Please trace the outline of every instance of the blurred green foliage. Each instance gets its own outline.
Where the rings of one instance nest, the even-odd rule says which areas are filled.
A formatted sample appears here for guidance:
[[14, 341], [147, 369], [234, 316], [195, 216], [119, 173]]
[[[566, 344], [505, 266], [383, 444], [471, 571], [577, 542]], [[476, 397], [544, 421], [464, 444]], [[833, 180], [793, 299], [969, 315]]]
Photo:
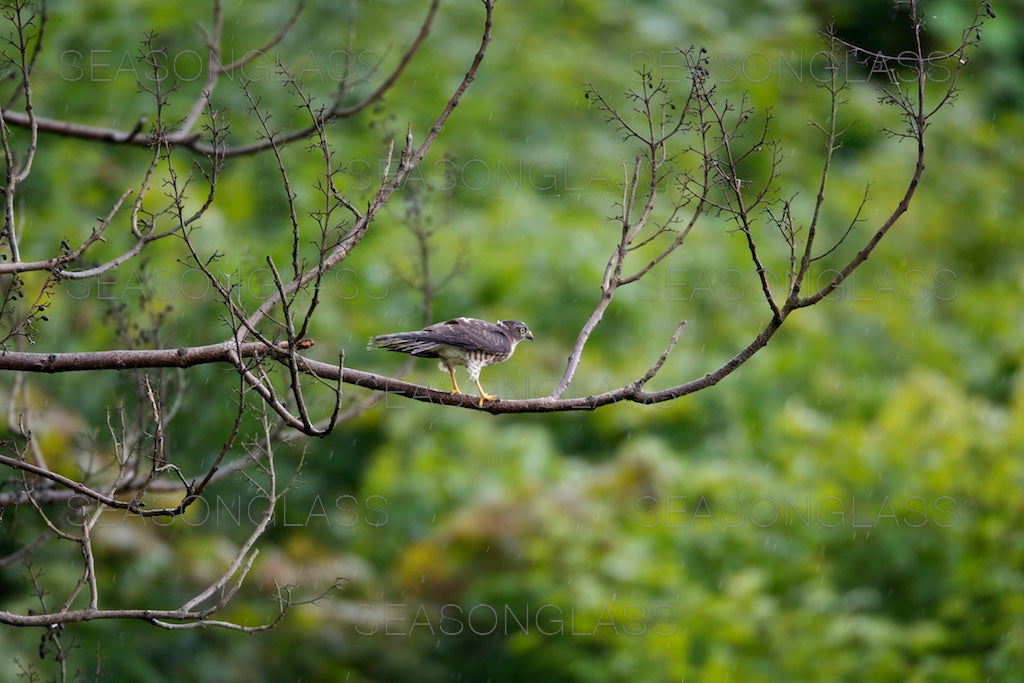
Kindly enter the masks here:
[[[986, 27], [957, 101], [930, 128], [928, 170], [911, 210], [872, 258], [827, 303], [796, 314], [766, 350], [719, 386], [668, 405], [612, 406], [590, 414], [491, 416], [388, 398], [326, 440], [282, 446], [277, 459], [294, 480], [248, 583], [224, 617], [254, 624], [273, 616], [275, 585], [297, 583], [297, 595], [313, 595], [341, 576], [342, 592], [292, 611], [276, 629], [253, 636], [215, 630], [172, 632], [116, 622], [75, 625], [64, 636], [83, 679], [98, 667], [104, 680], [571, 681], [1009, 681], [1024, 667], [1024, 327], [1020, 249], [1024, 134], [1020, 2], [1009, 2]], [[630, 148], [583, 96], [588, 83], [618, 102], [643, 63], [682, 94], [686, 80], [676, 48], [706, 44], [723, 94], [747, 95], [759, 121], [767, 114], [783, 155], [780, 192], [806, 213], [816, 191], [822, 139], [808, 123], [828, 110], [812, 70], [825, 26], [867, 45], [899, 46], [907, 33], [887, 1], [575, 2], [498, 3], [493, 45], [477, 78], [435, 147], [357, 251], [330, 280], [313, 330], [313, 356], [383, 373], [398, 371], [401, 359], [363, 350], [368, 335], [419, 326], [420, 302], [399, 278], [414, 257], [402, 222], [413, 193], [437, 224], [435, 272], [462, 265], [433, 303], [433, 319], [461, 315], [528, 320], [538, 340], [484, 375], [500, 396], [539, 396], [551, 391], [578, 328], [598, 300], [601, 269], [617, 237], [612, 215]], [[741, 238], [711, 220], [651, 279], [622, 290], [589, 345], [573, 393], [580, 396], [634, 380], [656, 359], [680, 318], [689, 320], [680, 344], [656, 382], [675, 383], [712, 370], [742, 347], [767, 319]], [[131, 66], [147, 30], [180, 59], [181, 90], [169, 103], [170, 118], [183, 117], [201, 85], [187, 60], [203, 53], [194, 15], [145, 3], [53, 3], [35, 88], [37, 112], [96, 125], [130, 127], [148, 107]], [[187, 518], [165, 526], [112, 517], [97, 534], [103, 597], [117, 604], [177, 604], [217, 572], [249, 530], [263, 502], [245, 482], [228, 480]], [[144, 329], [158, 312], [165, 315], [149, 346], [208, 344], [227, 335], [222, 309], [199, 275], [181, 268], [182, 245], [165, 244], [115, 278], [65, 287], [36, 338], [39, 351], [123, 346], [112, 309]], [[422, 137], [476, 48], [480, 6], [445, 3], [431, 36], [384, 106], [330, 129], [358, 206], [378, 173], [388, 131]], [[44, 136], [24, 202], [24, 252], [45, 254], [54, 241], [83, 234], [147, 164], [147, 153]], [[284, 262], [288, 247], [286, 206], [270, 155], [231, 160], [196, 237], [227, 276], [241, 277], [250, 304], [272, 284], [262, 266], [268, 253]], [[834, 167], [825, 218], [834, 235], [843, 231], [870, 185], [863, 235], [891, 210], [909, 175], [913, 149], [877, 132], [891, 120], [852, 63], [844, 120], [852, 126]], [[31, 377], [40, 406], [65, 412], [72, 427], [41, 424], [52, 460], [72, 468], [81, 443], [105, 444], [110, 395], [134, 391], [132, 376]], [[182, 468], [209, 464], [231, 423], [236, 379], [224, 367], [189, 370], [190, 400], [168, 444]], [[348, 10], [312, 1], [292, 34], [274, 53], [320, 98], [333, 93], [336, 50], [347, 49]], [[424, 10], [389, 1], [356, 5], [356, 43], [365, 94], [401, 54]], [[288, 14], [282, 3], [226, 7], [225, 37], [234, 50], [248, 50]], [[52, 677], [54, 663], [38, 661], [39, 631], [7, 629], [0, 643], [0, 681], [17, 680], [16, 661]], [[972, 3], [947, 0], [927, 4], [929, 40], [938, 50], [957, 42]], [[301, 209], [313, 209], [322, 159], [299, 143], [284, 152]], [[282, 129], [301, 119], [268, 60], [249, 80]], [[230, 113], [232, 139], [250, 139], [258, 129], [237, 83], [227, 82], [213, 99]], [[48, 586], [76, 582], [75, 559], [53, 553], [33, 559]], [[4, 608], [31, 610], [21, 565], [0, 572]], [[12, 530], [28, 511], [4, 511], [0, 549], [23, 540]], [[421, 361], [409, 378], [441, 387], [446, 377]], [[785, 253], [768, 251], [771, 269], [783, 274]]]

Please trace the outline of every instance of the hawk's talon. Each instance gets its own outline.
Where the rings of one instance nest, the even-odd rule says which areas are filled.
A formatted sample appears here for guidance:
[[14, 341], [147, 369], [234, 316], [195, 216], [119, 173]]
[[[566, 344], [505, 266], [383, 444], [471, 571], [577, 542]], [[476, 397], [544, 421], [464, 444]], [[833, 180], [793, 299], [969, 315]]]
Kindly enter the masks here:
[[493, 401], [497, 399], [497, 396], [489, 394], [484, 390], [480, 382], [478, 377], [473, 377], [474, 380], [479, 392], [479, 397], [480, 399], [478, 405], [479, 407], [483, 407], [485, 401]]

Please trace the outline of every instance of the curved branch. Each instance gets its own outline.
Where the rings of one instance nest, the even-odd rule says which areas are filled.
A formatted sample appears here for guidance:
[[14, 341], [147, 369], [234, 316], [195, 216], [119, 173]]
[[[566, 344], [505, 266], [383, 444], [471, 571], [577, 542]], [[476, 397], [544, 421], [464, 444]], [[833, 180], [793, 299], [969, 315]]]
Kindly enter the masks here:
[[[767, 343], [783, 322], [773, 317], [752, 342], [719, 368], [703, 376], [672, 387], [654, 392], [645, 392], [640, 388], [653, 377], [649, 372], [639, 381], [596, 395], [574, 398], [501, 399], [479, 406], [478, 398], [467, 394], [454, 394], [382, 375], [304, 358], [297, 355], [301, 372], [327, 380], [337, 381], [381, 392], [394, 394], [422, 402], [485, 411], [493, 414], [590, 410], [622, 401], [651, 404], [675, 399], [716, 384], [734, 371]], [[236, 346], [232, 341], [186, 349], [124, 350], [84, 353], [50, 354], [18, 352], [0, 353], [0, 370], [14, 370], [35, 372], [67, 372], [89, 370], [116, 370], [171, 367], [183, 368], [212, 363], [236, 364], [236, 353], [242, 357], [267, 356], [284, 364], [288, 364], [288, 351], [280, 347], [269, 347], [262, 343], [252, 342]], [[670, 346], [674, 345], [682, 328], [681, 324], [677, 329]], [[660, 358], [653, 367], [659, 370], [665, 359]], [[7, 459], [0, 463], [14, 465], [21, 462]]]
[[[302, 128], [279, 134], [271, 139], [262, 139], [251, 143], [219, 148], [202, 140], [201, 136], [191, 131], [195, 122], [191, 115], [179, 130], [173, 133], [140, 134], [141, 126], [136, 126], [130, 131], [76, 123], [64, 120], [37, 116], [30, 112], [0, 111], [0, 124], [32, 129], [36, 131], [87, 140], [143, 147], [149, 147], [158, 143], [165, 143], [203, 155], [217, 154], [225, 158], [256, 154], [272, 147], [285, 145], [306, 138], [328, 122], [355, 116], [380, 100], [394, 85], [403, 73], [429, 34], [441, 0], [433, 0], [415, 38], [405, 50], [396, 66], [377, 88], [355, 104], [344, 106], [341, 100], [345, 93], [344, 88], [340, 88], [333, 104], [322, 113], [320, 119]], [[200, 110], [206, 105], [215, 83], [207, 82], [194, 108]], [[241, 66], [237, 61], [225, 66], [224, 71]], [[491, 3], [485, 3], [490, 18]], [[281, 39], [276, 35], [270, 43]], [[214, 77], [222, 73], [210, 71]]]
[[411, 128], [407, 134], [405, 146], [394, 174], [390, 174], [391, 149], [387, 155], [388, 163], [385, 168], [380, 187], [367, 207], [341, 241], [327, 257], [286, 284], [282, 290], [269, 295], [253, 313], [245, 320], [236, 335], [240, 341], [287, 296], [308, 284], [343, 261], [363, 238], [372, 220], [407, 176], [410, 171], [418, 165], [437, 138], [467, 89], [475, 78], [491, 40], [493, 16], [493, 0], [486, 0], [484, 4], [486, 11], [483, 30], [479, 47], [462, 79], [428, 132], [420, 146], [414, 149]]

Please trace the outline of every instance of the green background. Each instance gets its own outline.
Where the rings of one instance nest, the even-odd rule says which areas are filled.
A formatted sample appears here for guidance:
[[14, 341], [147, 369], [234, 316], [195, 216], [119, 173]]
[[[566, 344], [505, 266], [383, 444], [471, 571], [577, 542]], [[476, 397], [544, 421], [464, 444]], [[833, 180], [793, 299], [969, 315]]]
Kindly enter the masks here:
[[[1024, 323], [1019, 233], [1024, 134], [1020, 2], [999, 3], [963, 76], [959, 99], [930, 127], [928, 169], [911, 209], [868, 262], [826, 302], [795, 314], [764, 351], [714, 389], [658, 406], [613, 405], [589, 414], [494, 416], [387, 397], [324, 440], [295, 440], [276, 449], [283, 476], [297, 472], [244, 589], [220, 617], [254, 625], [274, 616], [276, 584], [297, 584], [296, 597], [312, 596], [343, 576], [342, 589], [315, 605], [295, 607], [277, 628], [253, 636], [213, 629], [168, 632], [135, 622], [68, 626], [69, 672], [103, 680], [512, 681], [1009, 681], [1024, 667]], [[687, 86], [678, 47], [706, 45], [723, 96], [748, 95], [757, 124], [768, 110], [782, 156], [779, 191], [806, 222], [819, 174], [821, 136], [807, 123], [828, 111], [819, 80], [821, 33], [831, 21], [850, 40], [888, 49], [905, 45], [908, 30], [886, 1], [502, 2], [496, 8], [493, 43], [478, 76], [436, 144], [348, 261], [326, 281], [310, 356], [384, 374], [398, 372], [403, 358], [363, 349], [369, 335], [420, 327], [421, 302], [402, 280], [415, 264], [407, 211], [418, 207], [435, 228], [433, 272], [456, 274], [432, 301], [431, 320], [460, 316], [525, 319], [535, 334], [507, 363], [484, 371], [485, 388], [509, 398], [544, 396], [557, 381], [578, 328], [598, 302], [600, 275], [619, 234], [612, 216], [631, 147], [583, 95], [588, 83], [620, 105], [644, 63], [679, 96]], [[682, 318], [688, 321], [678, 347], [651, 389], [678, 384], [716, 368], [750, 340], [767, 318], [742, 236], [712, 217], [649, 279], [620, 291], [585, 352], [571, 395], [586, 395], [632, 382], [653, 363]], [[202, 43], [194, 24], [211, 19], [145, 3], [53, 3], [34, 89], [38, 113], [128, 129], [151, 105], [136, 86], [136, 57], [145, 31], [156, 30], [182, 83], [168, 105], [170, 119], [183, 116], [199, 89]], [[101, 282], [69, 283], [58, 293], [30, 351], [211, 344], [228, 336], [222, 307], [199, 274], [179, 264], [185, 248], [169, 241]], [[96, 535], [102, 599], [107, 606], [175, 607], [220, 571], [263, 505], [256, 491], [238, 477], [211, 488], [205, 504], [171, 525], [105, 516]], [[409, 125], [420, 141], [476, 49], [482, 6], [445, 2], [429, 40], [381, 106], [330, 127], [331, 141], [348, 168], [342, 182], [362, 206], [381, 166], [385, 137]], [[24, 252], [40, 258], [65, 236], [81, 236], [146, 166], [149, 152], [43, 136], [32, 178], [23, 189]], [[231, 159], [195, 238], [251, 304], [272, 285], [264, 266], [267, 253], [284, 263], [290, 247], [285, 201], [272, 156]], [[863, 238], [892, 210], [911, 171], [913, 148], [878, 131], [895, 121], [852, 61], [842, 121], [852, 125], [835, 163], [822, 229], [840, 235], [870, 184], [869, 204], [851, 239]], [[37, 432], [52, 461], [71, 470], [82, 452], [108, 453], [107, 412], [137, 385], [131, 374], [30, 377], [39, 412]], [[321, 99], [332, 94], [348, 29], [348, 9], [313, 1], [288, 38], [246, 75], [282, 129], [302, 120], [271, 62], [278, 57]], [[237, 380], [229, 368], [189, 369], [186, 405], [171, 426], [170, 454], [188, 472], [210, 463], [231, 426]], [[425, 8], [397, 2], [356, 3], [358, 94], [375, 87], [415, 32]], [[225, 44], [238, 53], [259, 44], [289, 12], [277, 3], [226, 7]], [[18, 680], [19, 665], [50, 679], [56, 665], [38, 659], [39, 630], [3, 629], [0, 680]], [[952, 0], [926, 4], [928, 50], [954, 47], [974, 7]], [[285, 153], [300, 210], [315, 209], [318, 153], [295, 143]], [[232, 140], [251, 140], [257, 128], [237, 81], [227, 80], [213, 98], [230, 116]], [[79, 577], [75, 549], [52, 547], [34, 559], [57, 596]], [[0, 570], [0, 604], [16, 612], [39, 608], [26, 590], [23, 565]], [[32, 512], [7, 510], [0, 529], [3, 550], [31, 538]], [[417, 361], [406, 378], [443, 389], [448, 379], [430, 361]], [[784, 274], [785, 256], [768, 225], [761, 227], [770, 272]], [[127, 240], [124, 223], [102, 248], [113, 254]], [[312, 392], [320, 416], [329, 411], [330, 391]], [[346, 387], [346, 402], [374, 398]]]

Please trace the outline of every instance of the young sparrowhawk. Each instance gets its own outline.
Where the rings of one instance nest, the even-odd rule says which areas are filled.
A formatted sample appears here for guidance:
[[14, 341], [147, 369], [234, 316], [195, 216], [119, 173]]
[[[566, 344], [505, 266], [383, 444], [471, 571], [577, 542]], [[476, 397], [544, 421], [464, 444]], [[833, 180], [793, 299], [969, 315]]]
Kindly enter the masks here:
[[461, 393], [456, 380], [454, 369], [460, 365], [466, 367], [470, 377], [476, 384], [480, 397], [479, 405], [496, 398], [483, 390], [479, 380], [479, 374], [482, 367], [505, 361], [512, 355], [519, 341], [523, 339], [533, 339], [533, 335], [525, 323], [513, 320], [502, 320], [492, 323], [477, 319], [461, 317], [430, 325], [419, 331], [404, 332], [374, 336], [368, 343], [368, 349], [382, 349], [410, 354], [414, 356], [440, 359], [440, 368], [449, 372], [453, 387], [453, 393]]

